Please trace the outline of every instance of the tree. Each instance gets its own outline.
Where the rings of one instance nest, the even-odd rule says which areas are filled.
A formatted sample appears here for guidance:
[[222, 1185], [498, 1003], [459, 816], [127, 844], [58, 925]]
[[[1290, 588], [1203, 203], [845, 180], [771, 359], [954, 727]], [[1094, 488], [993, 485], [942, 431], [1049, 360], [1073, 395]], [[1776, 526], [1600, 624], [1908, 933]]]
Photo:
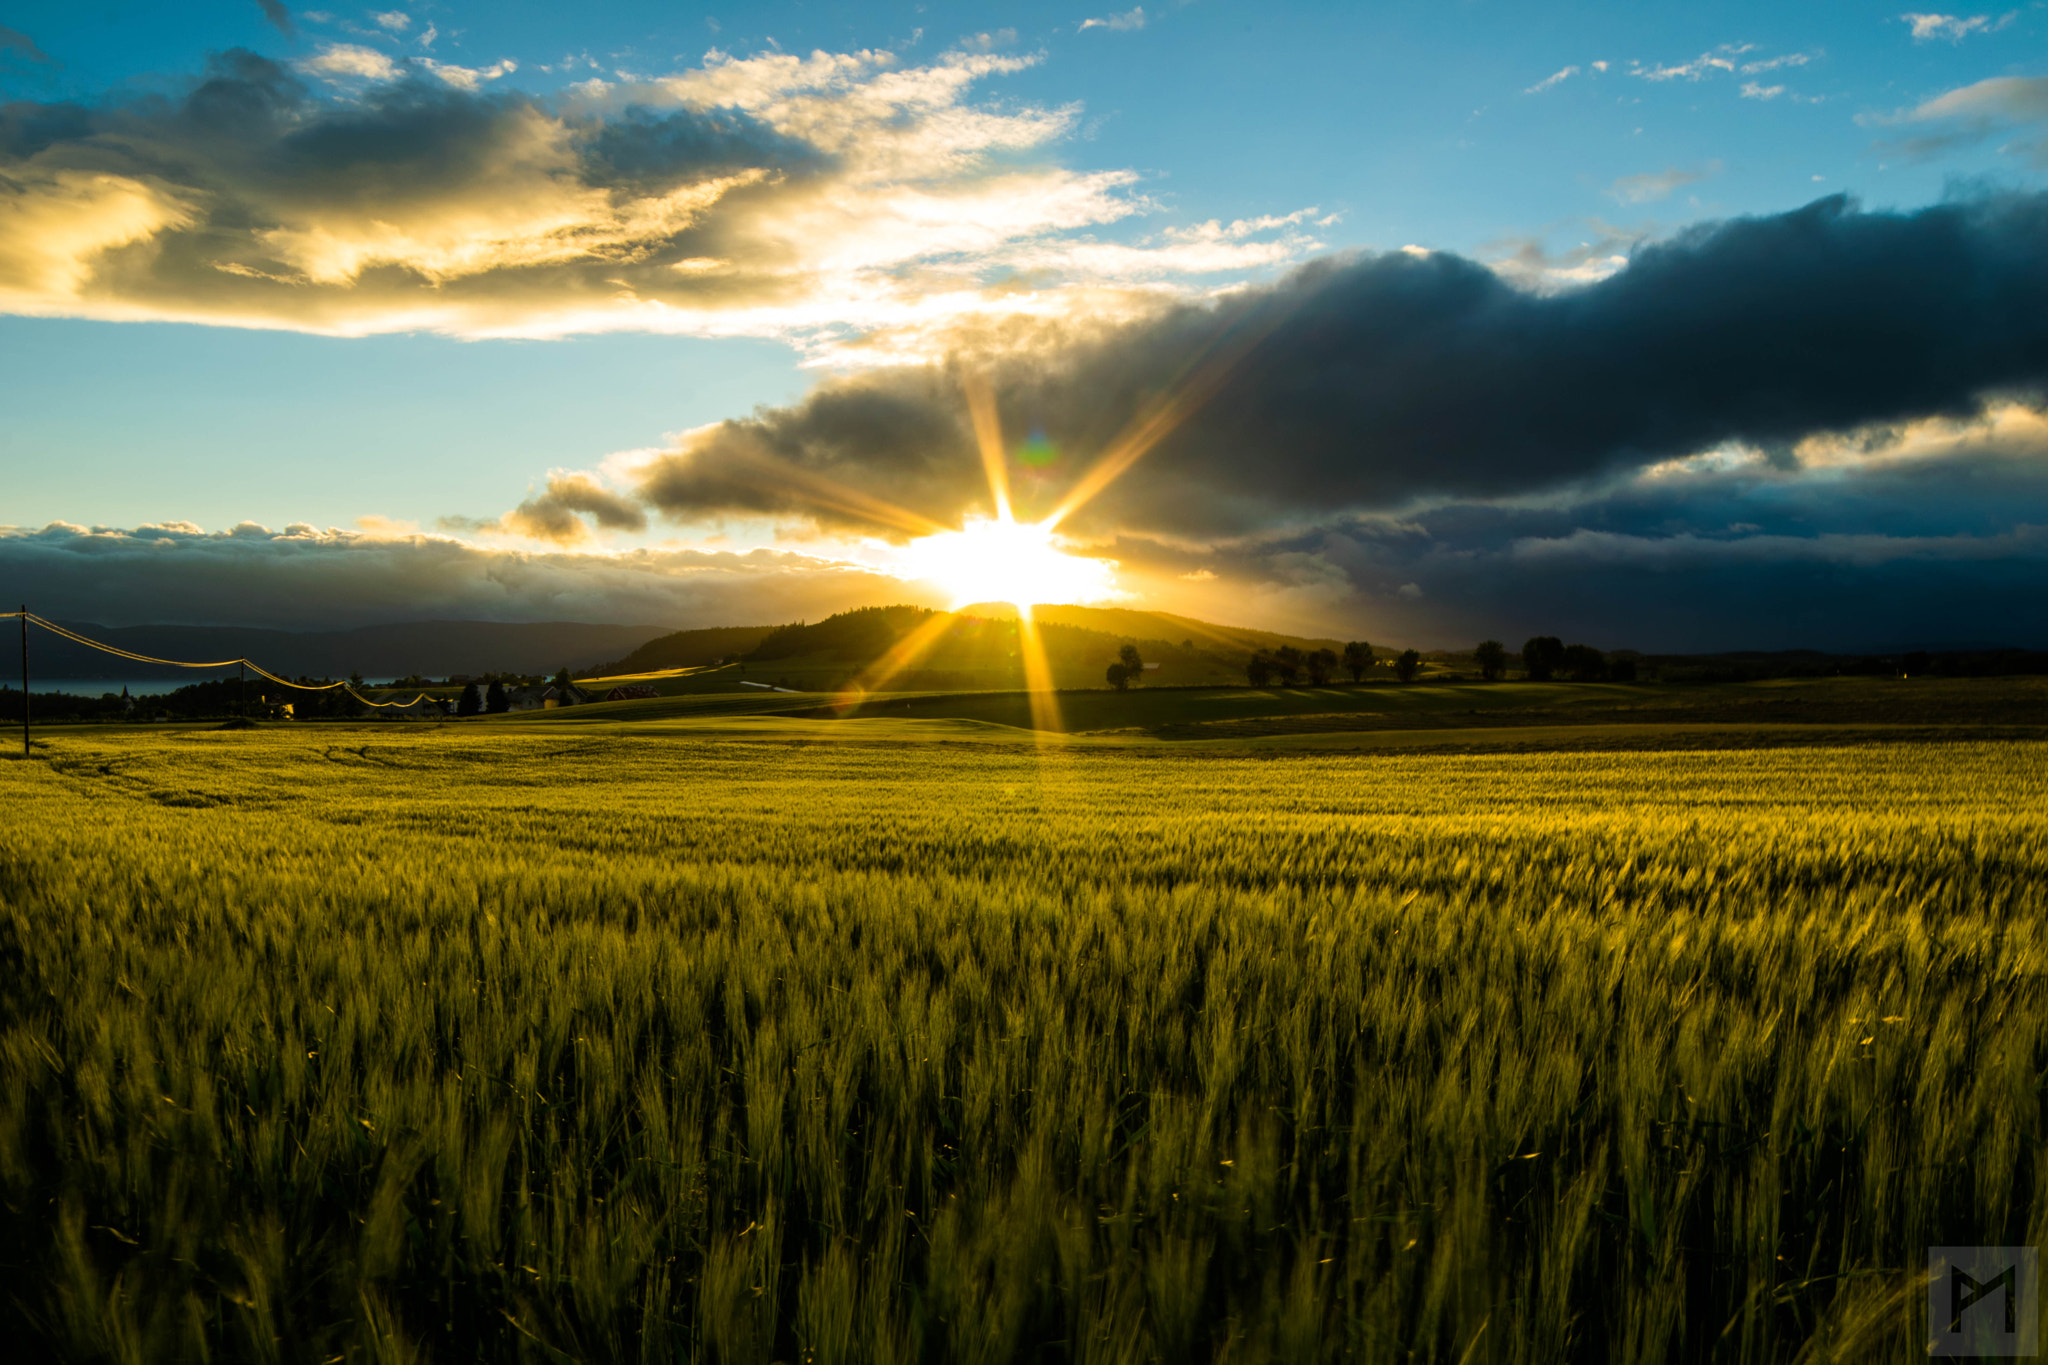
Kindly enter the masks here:
[[1608, 664], [1608, 673], [1610, 680], [1617, 682], [1634, 682], [1637, 678], [1637, 661], [1632, 657], [1611, 659]]
[[1327, 648], [1321, 648], [1308, 654], [1304, 662], [1312, 683], [1317, 686], [1325, 685], [1338, 664], [1338, 655]]
[[1402, 653], [1395, 662], [1395, 669], [1401, 682], [1406, 683], [1413, 681], [1421, 665], [1421, 657], [1417, 651], [1411, 648]]
[[1128, 669], [1124, 663], [1120, 661], [1109, 664], [1106, 671], [1106, 679], [1118, 692], [1127, 690], [1130, 675]]
[[485, 709], [489, 714], [501, 714], [509, 711], [510, 703], [504, 684], [501, 680], [494, 680], [490, 685], [486, 694]]
[[1573, 644], [1563, 651], [1561, 667], [1577, 681], [1601, 681], [1607, 676], [1607, 665], [1605, 657], [1599, 650], [1585, 644]]
[[1140, 682], [1144, 671], [1144, 662], [1135, 644], [1125, 643], [1119, 648], [1119, 661], [1125, 671], [1125, 684]]
[[1901, 675], [1907, 677], [1926, 674], [1932, 671], [1933, 663], [1931, 655], [1925, 651], [1914, 651], [1906, 654], [1901, 661]]
[[1273, 662], [1262, 654], [1254, 654], [1245, 667], [1249, 684], [1255, 688], [1265, 688], [1270, 682], [1273, 675]]
[[1549, 681], [1562, 663], [1565, 650], [1561, 640], [1556, 637], [1543, 636], [1530, 638], [1521, 650], [1525, 669], [1529, 678], [1536, 681]]
[[1300, 650], [1292, 646], [1282, 646], [1273, 653], [1273, 665], [1284, 686], [1291, 688], [1295, 685], [1304, 663], [1304, 656]]
[[1362, 675], [1374, 665], [1375, 658], [1372, 646], [1366, 641], [1354, 641], [1345, 644], [1342, 656], [1342, 664], [1351, 674], [1355, 683], [1362, 681]]
[[476, 683], [472, 681], [465, 686], [458, 701], [456, 712], [459, 716], [474, 716], [481, 713], [483, 704], [481, 693]]
[[558, 673], [551, 684], [557, 694], [557, 706], [566, 707], [575, 704], [576, 695], [569, 670], [565, 665]]
[[1502, 643], [1494, 640], [1481, 641], [1474, 651], [1475, 659], [1484, 679], [1488, 681], [1498, 680], [1504, 675], [1508, 660], [1508, 655]]

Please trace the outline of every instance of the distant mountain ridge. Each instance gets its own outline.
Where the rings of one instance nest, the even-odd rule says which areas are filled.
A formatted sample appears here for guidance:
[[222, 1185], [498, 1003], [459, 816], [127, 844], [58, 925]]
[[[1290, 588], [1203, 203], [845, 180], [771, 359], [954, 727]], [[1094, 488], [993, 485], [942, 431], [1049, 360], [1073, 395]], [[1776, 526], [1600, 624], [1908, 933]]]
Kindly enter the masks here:
[[[61, 621], [68, 630], [135, 653], [180, 660], [203, 661], [248, 657], [270, 671], [289, 676], [345, 677], [356, 671], [371, 680], [417, 674], [434, 677], [495, 672], [546, 675], [564, 667], [581, 668], [628, 652], [667, 632], [663, 627], [563, 622], [521, 623], [430, 621], [308, 633], [245, 627], [154, 625], [109, 628], [91, 622]], [[214, 674], [120, 659], [31, 626], [29, 642], [31, 674], [46, 678], [102, 679], [113, 682], [206, 677]], [[20, 670], [19, 631], [0, 629], [0, 678], [18, 678]]]
[[[886, 676], [898, 689], [999, 688], [1025, 686], [1025, 653], [1014, 606], [987, 602], [947, 612], [906, 604], [853, 609], [816, 621], [767, 626], [683, 631], [648, 642], [633, 654], [590, 671], [590, 675], [611, 677], [700, 665], [736, 657], [794, 685], [828, 689], [865, 684], [866, 670], [915, 633], [923, 632], [913, 653]], [[1135, 644], [1146, 664], [1145, 681], [1186, 685], [1236, 677], [1253, 653], [1291, 646], [1305, 651], [1342, 648], [1338, 641], [1223, 626], [1162, 612], [1060, 605], [1034, 607], [1039, 649], [1057, 686], [1099, 686], [1122, 646]]]

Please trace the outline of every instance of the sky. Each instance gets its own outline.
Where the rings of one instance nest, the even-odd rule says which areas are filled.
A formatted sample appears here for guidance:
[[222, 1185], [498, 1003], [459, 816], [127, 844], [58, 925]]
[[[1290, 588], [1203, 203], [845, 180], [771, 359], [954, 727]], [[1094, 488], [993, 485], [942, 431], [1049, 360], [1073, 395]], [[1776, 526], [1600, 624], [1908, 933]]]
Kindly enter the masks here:
[[300, 6], [268, 0], [186, 6], [29, 0], [0, 25], [0, 589], [67, 620], [331, 627], [410, 619], [583, 620], [688, 627], [812, 618], [855, 605], [953, 596], [919, 539], [998, 512], [980, 448], [993, 444], [1019, 520], [1052, 517], [1091, 594], [1223, 622], [1434, 647], [1543, 633], [1639, 650], [2048, 646], [2048, 6], [1929, 12], [1878, 5], [1243, 4], [1209, 0], [1130, 7], [909, 4]]

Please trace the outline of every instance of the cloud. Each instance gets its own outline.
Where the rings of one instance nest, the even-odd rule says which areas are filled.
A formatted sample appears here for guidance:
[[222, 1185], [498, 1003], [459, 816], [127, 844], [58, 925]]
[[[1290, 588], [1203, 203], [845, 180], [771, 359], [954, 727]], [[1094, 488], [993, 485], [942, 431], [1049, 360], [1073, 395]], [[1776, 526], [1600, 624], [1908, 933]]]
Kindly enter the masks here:
[[304, 628], [313, 621], [332, 628], [435, 619], [644, 623], [674, 628], [812, 619], [852, 605], [913, 600], [901, 581], [848, 562], [770, 549], [740, 553], [694, 549], [651, 549], [616, 555], [493, 549], [450, 536], [385, 534], [297, 525], [276, 532], [250, 522], [227, 531], [207, 531], [184, 522], [116, 529], [57, 524], [37, 530], [0, 527], [0, 577], [36, 584], [36, 611], [53, 619], [87, 619], [111, 626], [150, 623], [227, 624]]
[[1105, 282], [1122, 285], [1299, 259], [1306, 246], [1240, 243], [1237, 255], [1162, 238], [1150, 247], [1097, 242], [1093, 234], [1152, 209], [1130, 172], [1068, 170], [1049, 155], [1075, 128], [1076, 108], [976, 102], [980, 84], [1030, 67], [1038, 58], [959, 49], [915, 67], [884, 51], [708, 57], [678, 74], [630, 83], [594, 78], [546, 99], [508, 87], [514, 64], [459, 66], [333, 43], [289, 69], [246, 51], [221, 54], [182, 97], [114, 97], [93, 104], [14, 104], [0, 111], [0, 311], [31, 315], [186, 321], [354, 335], [401, 330], [531, 338], [618, 329], [780, 337], [826, 348], [885, 334], [902, 353], [935, 328], [1093, 306]]
[[1740, 91], [1740, 97], [1767, 101], [1785, 93], [1786, 87], [1782, 85], [1765, 86], [1760, 83], [1752, 81], [1743, 84]]
[[1742, 55], [1755, 49], [1755, 44], [1725, 44], [1685, 62], [1663, 65], [1632, 62], [1629, 75], [1655, 82], [1681, 81], [1694, 82], [1716, 72], [1733, 74]]
[[1800, 52], [1743, 63], [1740, 68], [1742, 74], [1752, 75], [1780, 69], [1802, 67], [1814, 60], [1816, 54]]
[[0, 24], [0, 54], [13, 54], [38, 65], [54, 65], [53, 61], [29, 36]]
[[1639, 244], [1658, 235], [1654, 224], [1642, 224], [1625, 229], [1594, 219], [1584, 222], [1591, 235], [1574, 246], [1552, 252], [1539, 237], [1512, 238], [1488, 244], [1482, 249], [1484, 262], [1498, 274], [1526, 291], [1549, 294], [1598, 282], [1626, 267], [1630, 254]]
[[298, 36], [289, 10], [282, 0], [257, 0], [266, 19], [286, 38], [294, 39]]
[[1942, 126], [1940, 132], [1879, 143], [1890, 152], [1922, 160], [1976, 144], [2001, 133], [2020, 132], [2000, 150], [2030, 160], [2034, 165], [2048, 167], [2048, 137], [2037, 132], [2048, 124], [2048, 77], [1995, 77], [1953, 90], [1905, 111], [1889, 115], [1865, 116], [1859, 121], [1871, 126], [1926, 124]]
[[369, 18], [381, 28], [394, 33], [403, 33], [409, 28], [412, 22], [411, 16], [401, 11], [371, 12]]
[[1147, 16], [1141, 5], [1123, 13], [1083, 20], [1076, 31], [1085, 31], [1095, 28], [1101, 28], [1110, 31], [1134, 31], [1144, 28], [1147, 23]]
[[1617, 178], [1609, 187], [1608, 195], [1624, 203], [1639, 204], [1659, 201], [1668, 198], [1675, 190], [1720, 173], [1722, 163], [1715, 161], [1697, 169], [1672, 167], [1660, 172], [1631, 174]]
[[298, 69], [329, 80], [357, 80], [385, 82], [397, 79], [402, 73], [400, 65], [389, 56], [376, 50], [353, 44], [329, 44], [314, 56], [298, 63]]
[[1556, 86], [1580, 72], [1580, 68], [1574, 64], [1565, 67], [1524, 90], [1523, 94], [1537, 94]]
[[1900, 21], [1910, 25], [1913, 39], [1918, 43], [1944, 39], [1954, 44], [1973, 33], [1990, 33], [2002, 29], [2014, 21], [2017, 10], [1994, 19], [1985, 15], [1964, 17], [1932, 13], [1909, 13], [1899, 16]]
[[515, 534], [566, 545], [586, 540], [590, 532], [577, 513], [588, 514], [599, 526], [609, 530], [638, 532], [647, 529], [646, 515], [637, 503], [608, 489], [587, 474], [557, 471], [550, 474], [544, 493], [528, 498], [503, 519], [503, 528]]
[[1999, 393], [2041, 391], [2048, 365], [2048, 196], [2009, 196], [1946, 204], [1911, 213], [1863, 212], [1839, 195], [1787, 214], [1706, 224], [1636, 250], [1628, 266], [1586, 287], [1538, 295], [1450, 253], [1404, 252], [1324, 259], [1269, 287], [1237, 290], [1209, 304], [1179, 304], [1115, 326], [1045, 331], [1030, 348], [828, 380], [799, 404], [704, 428], [636, 474], [635, 495], [648, 507], [684, 524], [730, 515], [811, 516], [822, 524], [877, 529], [876, 499], [946, 522], [986, 502], [958, 370], [973, 364], [988, 373], [1009, 448], [1040, 452], [1019, 467], [1013, 495], [1026, 517], [1055, 506], [1094, 457], [1134, 430], [1161, 432], [1145, 462], [1106, 490], [1067, 524], [1080, 535], [1148, 534], [1197, 541], [1316, 521], [1348, 509], [1393, 511], [1422, 497], [1512, 497], [1654, 465], [1736, 441], [1771, 450], [1867, 424], [1970, 414]]
[[[1114, 543], [1126, 584], [1146, 580], [1146, 599], [1201, 617], [1261, 624], [1289, 612], [1296, 628], [1316, 633], [1358, 632], [1373, 640], [1463, 647], [1488, 636], [1514, 644], [1537, 632], [1644, 650], [1825, 648], [1854, 652], [1978, 643], [2048, 647], [2048, 625], [2027, 603], [2048, 588], [2048, 530], [2038, 512], [2048, 504], [2048, 415], [2023, 404], [2003, 403], [1974, 418], [1876, 424], [1776, 449], [1726, 445], [1607, 480], [1502, 497], [1431, 499], [1402, 513], [1338, 513], [1307, 527], [1258, 532], [1197, 547], [1126, 536]], [[1214, 575], [1196, 591], [1180, 578], [1197, 561]], [[1301, 588], [1318, 566], [1324, 578], [1312, 599]]]

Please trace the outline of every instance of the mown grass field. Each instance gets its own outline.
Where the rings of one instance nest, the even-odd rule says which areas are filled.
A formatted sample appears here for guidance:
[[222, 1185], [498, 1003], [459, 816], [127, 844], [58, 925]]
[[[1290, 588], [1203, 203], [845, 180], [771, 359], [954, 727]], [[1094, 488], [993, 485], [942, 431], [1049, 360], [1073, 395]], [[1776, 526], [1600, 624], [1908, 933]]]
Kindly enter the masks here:
[[590, 707], [580, 723], [50, 731], [38, 758], [0, 771], [0, 1325], [26, 1359], [172, 1361], [1862, 1361], [1918, 1358], [1927, 1244], [2040, 1245], [2047, 1228], [2048, 743], [2017, 741], [1509, 754], [1327, 752], [1331, 734], [1043, 737], [973, 719], [610, 721]]

